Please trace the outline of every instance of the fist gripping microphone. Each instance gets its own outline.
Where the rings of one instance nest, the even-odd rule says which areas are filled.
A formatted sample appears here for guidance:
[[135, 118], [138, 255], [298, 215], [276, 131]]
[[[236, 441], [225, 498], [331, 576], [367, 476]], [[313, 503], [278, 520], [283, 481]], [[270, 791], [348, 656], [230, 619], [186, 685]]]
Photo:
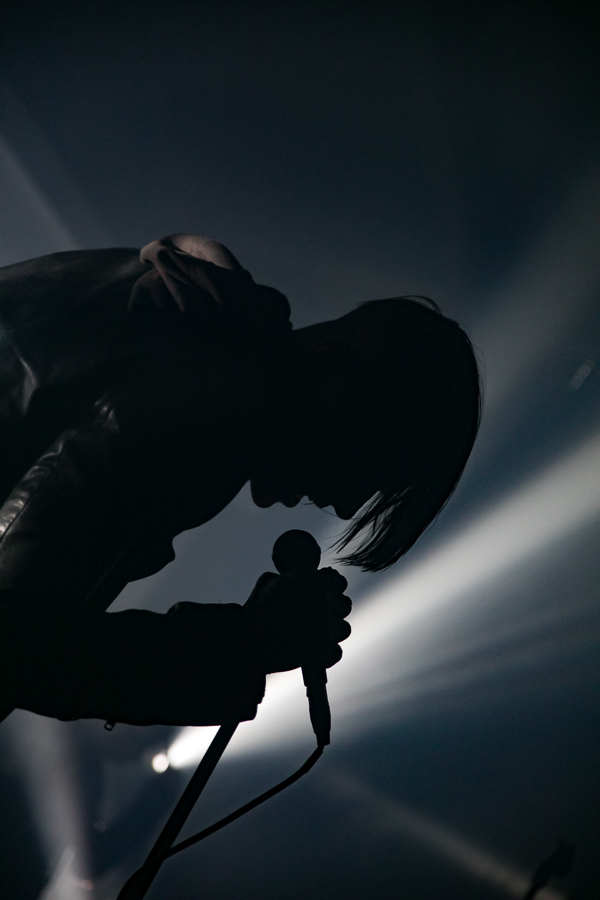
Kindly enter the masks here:
[[[294, 573], [313, 573], [318, 570], [321, 557], [321, 551], [319, 545], [311, 534], [302, 530], [289, 530], [281, 535], [274, 544], [272, 555], [273, 563], [280, 574]], [[326, 687], [327, 681], [326, 667], [308, 659], [302, 667], [302, 672], [308, 700], [311, 723], [318, 743], [321, 747], [330, 743], [331, 716]]]

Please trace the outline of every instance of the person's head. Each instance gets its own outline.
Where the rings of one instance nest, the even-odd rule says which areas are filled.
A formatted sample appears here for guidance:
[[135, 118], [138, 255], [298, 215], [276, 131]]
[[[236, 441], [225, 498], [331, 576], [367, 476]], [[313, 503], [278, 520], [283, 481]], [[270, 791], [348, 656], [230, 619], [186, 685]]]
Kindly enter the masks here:
[[339, 319], [292, 331], [290, 379], [275, 417], [270, 437], [271, 445], [251, 481], [255, 503], [264, 507], [278, 501], [292, 507], [305, 495], [320, 507], [331, 506], [342, 519], [353, 519], [337, 547], [353, 546], [342, 560], [374, 572], [388, 567], [407, 551], [440, 511], [456, 486], [472, 448], [479, 424], [481, 402], [478, 370], [471, 343], [457, 323], [442, 316], [435, 306], [402, 297], [367, 302]]

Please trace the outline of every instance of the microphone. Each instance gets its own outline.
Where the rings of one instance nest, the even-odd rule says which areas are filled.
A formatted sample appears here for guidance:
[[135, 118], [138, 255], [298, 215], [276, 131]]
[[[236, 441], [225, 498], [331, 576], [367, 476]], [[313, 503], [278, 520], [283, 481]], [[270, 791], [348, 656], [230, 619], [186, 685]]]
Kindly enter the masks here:
[[[281, 574], [297, 572], [309, 574], [318, 571], [321, 555], [321, 550], [315, 538], [309, 533], [303, 530], [289, 530], [281, 535], [276, 541], [273, 548], [272, 559], [277, 571]], [[310, 719], [319, 746], [330, 744], [331, 716], [326, 687], [327, 681], [326, 667], [314, 660], [307, 660], [301, 667], [308, 700]]]

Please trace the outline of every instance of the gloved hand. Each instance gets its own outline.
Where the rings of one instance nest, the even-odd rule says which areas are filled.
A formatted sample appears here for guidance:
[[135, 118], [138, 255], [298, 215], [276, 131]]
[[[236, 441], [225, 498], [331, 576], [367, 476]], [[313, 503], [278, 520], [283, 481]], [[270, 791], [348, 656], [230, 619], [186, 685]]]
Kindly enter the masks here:
[[261, 575], [246, 605], [251, 617], [256, 656], [265, 673], [295, 669], [310, 660], [330, 668], [342, 658], [342, 652], [339, 643], [350, 635], [351, 629], [345, 618], [349, 615], [352, 605], [350, 598], [344, 594], [348, 581], [333, 568], [323, 568], [309, 573], [296, 572], [279, 575], [267, 572]]

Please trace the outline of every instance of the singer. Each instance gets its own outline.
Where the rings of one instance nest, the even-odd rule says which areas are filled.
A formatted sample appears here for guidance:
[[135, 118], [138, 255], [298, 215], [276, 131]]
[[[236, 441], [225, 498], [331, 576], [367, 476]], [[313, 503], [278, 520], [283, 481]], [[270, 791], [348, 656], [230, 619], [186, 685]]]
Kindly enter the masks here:
[[114, 249], [59, 253], [0, 269], [0, 705], [5, 713], [15, 706], [62, 719], [90, 717], [136, 724], [209, 724], [253, 718], [264, 691], [265, 673], [298, 667], [307, 656], [329, 667], [341, 658], [339, 643], [349, 635], [346, 579], [329, 569], [319, 575], [317, 597], [307, 598], [289, 573], [260, 580], [249, 604], [179, 603], [164, 615], [136, 610], [108, 614], [108, 607], [128, 582], [154, 573], [173, 560], [172, 538], [217, 516], [248, 481], [257, 506], [295, 505], [304, 497], [350, 522], [339, 546], [345, 562], [376, 572], [396, 562], [413, 544], [451, 496], [471, 450], [479, 424], [480, 398], [477, 366], [469, 340], [459, 326], [434, 308], [409, 297], [371, 301], [337, 320], [292, 330], [287, 299], [274, 288], [257, 285], [223, 244], [190, 235], [172, 235], [138, 250]]

